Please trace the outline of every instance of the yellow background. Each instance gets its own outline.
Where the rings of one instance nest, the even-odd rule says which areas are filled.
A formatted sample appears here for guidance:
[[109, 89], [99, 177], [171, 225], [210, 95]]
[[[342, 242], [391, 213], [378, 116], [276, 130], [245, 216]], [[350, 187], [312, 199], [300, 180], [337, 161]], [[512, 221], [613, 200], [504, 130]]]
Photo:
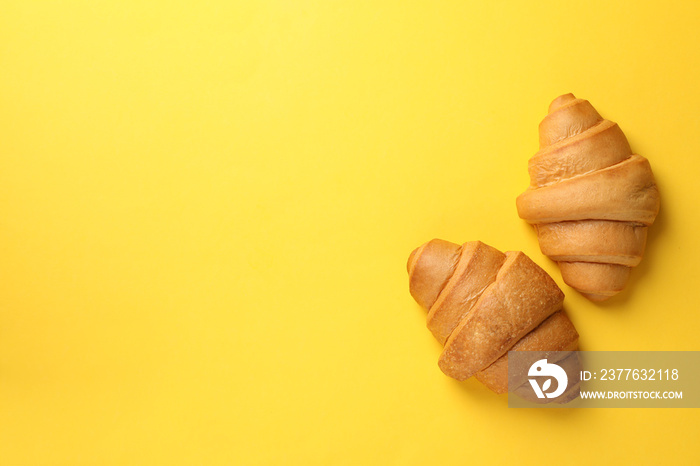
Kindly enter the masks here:
[[[697, 306], [699, 214], [700, 8], [696, 2], [556, 2], [254, 1], [3, 2], [0, 29], [0, 465], [459, 464], [482, 462], [533, 464], [699, 463], [698, 410], [517, 410], [473, 380], [461, 384], [442, 375], [436, 364], [440, 348], [425, 328], [424, 315], [408, 294], [405, 264], [410, 250], [434, 236], [458, 242], [479, 239], [503, 250], [523, 250], [555, 277], [567, 295], [565, 303], [587, 350], [699, 350], [700, 319]], [[635, 151], [650, 159], [662, 196], [661, 213], [650, 234], [646, 256], [625, 292], [602, 306], [590, 303], [562, 283], [557, 267], [540, 253], [534, 233], [516, 214], [515, 197], [528, 185], [527, 160], [537, 149], [537, 126], [552, 99], [567, 91], [590, 100], [604, 116], [620, 123]]]

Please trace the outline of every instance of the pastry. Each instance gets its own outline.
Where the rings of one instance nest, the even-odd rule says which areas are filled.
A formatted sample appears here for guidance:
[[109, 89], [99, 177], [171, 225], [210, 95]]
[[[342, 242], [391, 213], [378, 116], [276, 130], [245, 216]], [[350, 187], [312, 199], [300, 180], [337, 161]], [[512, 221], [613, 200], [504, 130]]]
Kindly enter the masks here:
[[435, 238], [414, 250], [408, 260], [409, 287], [411, 295], [427, 312], [427, 327], [444, 347], [438, 366], [447, 375], [458, 380], [464, 380], [474, 376], [497, 394], [508, 392], [508, 350], [541, 351], [575, 351], [578, 344], [578, 334], [568, 317], [562, 310], [564, 294], [547, 273], [521, 252], [502, 252], [479, 241], [470, 242], [460, 245]]
[[621, 291], [627, 283], [631, 268], [639, 264], [644, 252], [648, 228], [654, 221], [659, 211], [659, 193], [648, 160], [633, 153], [623, 132], [616, 123], [602, 118], [588, 101], [566, 94], [555, 99], [550, 105], [548, 114], [539, 125], [540, 150], [529, 160], [530, 187], [516, 199], [519, 216], [535, 227], [542, 252], [558, 263], [565, 282], [593, 301], [603, 301]]

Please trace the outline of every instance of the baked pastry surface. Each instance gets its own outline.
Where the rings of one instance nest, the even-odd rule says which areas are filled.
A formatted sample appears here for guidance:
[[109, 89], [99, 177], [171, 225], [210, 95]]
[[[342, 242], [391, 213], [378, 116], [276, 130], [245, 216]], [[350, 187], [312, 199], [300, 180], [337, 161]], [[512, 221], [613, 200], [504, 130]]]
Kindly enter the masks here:
[[578, 346], [578, 334], [568, 316], [562, 311], [563, 293], [549, 275], [522, 252], [502, 252], [479, 241], [465, 243], [460, 245], [435, 238], [415, 249], [408, 259], [409, 288], [412, 296], [427, 312], [427, 326], [444, 348], [439, 360], [439, 368], [447, 375], [458, 380], [464, 380], [474, 376], [497, 394], [508, 392], [507, 352], [511, 350], [534, 351], [575, 351]]
[[565, 282], [593, 301], [603, 301], [621, 291], [626, 285], [631, 269], [641, 261], [645, 248], [648, 228], [654, 221], [659, 211], [660, 201], [659, 194], [648, 159], [633, 153], [623, 132], [616, 123], [602, 118], [588, 101], [567, 93], [555, 99], [550, 105], [548, 114], [539, 125], [540, 149], [529, 161], [530, 186], [516, 201], [519, 216], [535, 227], [542, 252], [558, 263]]

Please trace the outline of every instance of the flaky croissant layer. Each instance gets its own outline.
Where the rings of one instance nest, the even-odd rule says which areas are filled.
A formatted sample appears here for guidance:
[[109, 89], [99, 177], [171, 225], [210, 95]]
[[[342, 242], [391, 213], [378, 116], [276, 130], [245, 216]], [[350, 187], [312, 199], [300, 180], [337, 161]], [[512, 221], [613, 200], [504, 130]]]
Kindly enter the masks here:
[[616, 123], [602, 118], [587, 100], [578, 99], [571, 93], [557, 98], [551, 103], [548, 114], [539, 125], [540, 149], [529, 161], [530, 186], [516, 201], [519, 216], [535, 227], [542, 252], [559, 264], [564, 281], [590, 299], [596, 301], [605, 300], [619, 292], [625, 287], [632, 267], [641, 261], [645, 248], [648, 228], [658, 215], [660, 203], [659, 194], [648, 159], [633, 153], [623, 132]]
[[537, 351], [575, 351], [578, 343], [578, 334], [568, 317], [561, 309], [564, 294], [548, 274], [521, 252], [502, 252], [481, 242], [469, 242], [459, 245], [435, 238], [414, 250], [408, 259], [409, 289], [414, 298], [427, 312], [427, 327], [444, 347], [438, 366], [447, 375], [461, 381], [474, 376], [497, 394], [508, 391], [507, 354], [508, 350]]

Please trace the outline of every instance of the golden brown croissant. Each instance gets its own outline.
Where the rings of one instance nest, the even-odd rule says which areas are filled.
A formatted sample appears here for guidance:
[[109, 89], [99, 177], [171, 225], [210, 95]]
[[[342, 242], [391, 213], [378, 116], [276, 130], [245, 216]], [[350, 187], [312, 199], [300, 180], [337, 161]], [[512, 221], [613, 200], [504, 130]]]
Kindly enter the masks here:
[[548, 274], [521, 252], [503, 252], [480, 242], [468, 242], [461, 246], [435, 238], [414, 250], [408, 259], [409, 289], [414, 298], [427, 312], [427, 326], [444, 348], [438, 365], [445, 374], [458, 380], [464, 380], [474, 375], [489, 388], [497, 393], [504, 393], [508, 390], [507, 355], [508, 350], [537, 351], [575, 351], [578, 344], [578, 334], [567, 315], [561, 310], [564, 294]]
[[632, 153], [626, 137], [616, 123], [602, 118], [588, 101], [566, 94], [555, 99], [550, 105], [548, 114], [539, 125], [540, 150], [529, 160], [530, 187], [516, 199], [519, 216], [535, 226], [542, 252], [559, 264], [565, 282], [593, 301], [602, 301], [621, 291], [627, 282], [631, 268], [640, 263], [645, 248], [648, 226], [654, 222], [659, 210], [659, 193], [648, 161], [643, 157]]

